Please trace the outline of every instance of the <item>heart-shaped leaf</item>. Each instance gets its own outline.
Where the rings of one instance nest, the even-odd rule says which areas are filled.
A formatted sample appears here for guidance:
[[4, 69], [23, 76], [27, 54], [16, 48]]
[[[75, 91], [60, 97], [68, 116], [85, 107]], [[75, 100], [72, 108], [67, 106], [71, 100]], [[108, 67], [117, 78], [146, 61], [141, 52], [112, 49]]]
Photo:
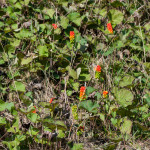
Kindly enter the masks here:
[[94, 103], [90, 100], [86, 101], [82, 101], [79, 106], [79, 108], [82, 108], [86, 110], [90, 113], [97, 113], [97, 108], [99, 108], [99, 104], [95, 103]]
[[126, 89], [119, 89], [121, 90], [116, 90], [114, 94], [115, 94], [116, 99], [118, 103], [124, 107], [128, 107], [126, 106], [131, 105], [134, 98], [134, 97], [131, 91]]

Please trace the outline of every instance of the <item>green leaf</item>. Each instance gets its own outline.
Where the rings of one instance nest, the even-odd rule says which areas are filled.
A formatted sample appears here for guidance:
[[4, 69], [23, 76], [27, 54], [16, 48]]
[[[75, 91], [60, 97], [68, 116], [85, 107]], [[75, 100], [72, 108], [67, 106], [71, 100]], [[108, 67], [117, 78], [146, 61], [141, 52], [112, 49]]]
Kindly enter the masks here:
[[25, 58], [21, 60], [21, 65], [26, 65], [30, 63], [31, 61], [32, 63], [33, 58], [32, 57], [28, 57], [28, 58], [25, 59]]
[[5, 27], [4, 30], [5, 33], [8, 33], [12, 31], [13, 30], [9, 27]]
[[80, 17], [80, 13], [76, 12], [73, 12], [69, 14], [68, 15], [67, 17], [72, 21]]
[[53, 18], [53, 16], [55, 12], [55, 10], [53, 9], [44, 8], [43, 13], [44, 13], [50, 16], [50, 18]]
[[149, 94], [145, 94], [144, 98], [145, 98], [146, 103], [150, 106], [150, 95]]
[[103, 121], [105, 121], [105, 114], [101, 113], [98, 115], [100, 115], [100, 119]]
[[121, 76], [115, 76], [114, 79], [114, 84], [117, 85], [118, 85], [120, 80], [121, 80]]
[[84, 73], [80, 74], [79, 80], [86, 81], [90, 81], [91, 79], [91, 75], [89, 74]]
[[26, 115], [33, 112], [35, 109], [34, 107], [29, 107], [28, 110], [24, 110], [23, 108], [20, 108], [17, 110], [24, 114]]
[[69, 71], [69, 77], [70, 75], [73, 79], [77, 79], [77, 73], [73, 68], [72, 70], [70, 66], [69, 66], [65, 68]]
[[0, 65], [4, 64], [5, 62], [1, 57], [0, 60]]
[[65, 16], [60, 16], [61, 22], [60, 23], [63, 28], [66, 29], [69, 23], [68, 17], [67, 19]]
[[97, 100], [100, 100], [101, 96], [102, 95], [98, 92], [97, 91], [95, 95], [97, 98]]
[[42, 45], [38, 46], [39, 54], [40, 57], [48, 57], [48, 50], [46, 45], [44, 46], [40, 46]]
[[117, 119], [113, 118], [111, 118], [111, 121], [114, 126], [117, 124]]
[[29, 113], [27, 116], [31, 121], [35, 123], [38, 117], [37, 113]]
[[122, 89], [115, 91], [115, 94], [114, 92], [117, 102], [124, 107], [128, 107], [126, 106], [131, 105], [134, 98], [134, 97], [131, 91], [130, 91], [126, 89]]
[[26, 6], [29, 4], [30, 0], [24, 0], [25, 7]]
[[80, 17], [80, 13], [76, 12], [73, 12], [69, 14], [68, 14], [67, 18], [68, 17], [70, 21], [74, 22], [76, 25], [80, 26], [81, 24], [82, 18]]
[[72, 21], [73, 22], [78, 26], [82, 26], [81, 25], [82, 18], [80, 18], [82, 17], [78, 18]]
[[114, 49], [115, 48], [111, 47], [105, 52], [104, 53], [104, 54], [102, 55], [107, 56], [113, 53]]
[[18, 141], [24, 141], [26, 138], [26, 136], [24, 135], [17, 135], [16, 138]]
[[64, 138], [65, 137], [65, 133], [61, 130], [58, 130], [58, 136], [56, 137], [60, 138]]
[[10, 111], [14, 108], [14, 103], [12, 102], [8, 103], [10, 102], [6, 102], [5, 105], [5, 109], [6, 109]]
[[131, 121], [126, 118], [123, 119], [123, 124], [121, 125], [120, 130], [122, 134], [130, 134], [131, 133], [132, 125], [132, 121]]
[[72, 150], [83, 150], [83, 143], [75, 143], [71, 149]]
[[5, 102], [0, 99], [0, 111], [4, 111], [5, 109]]
[[73, 89], [77, 92], [79, 87], [79, 83], [77, 82], [73, 83], [72, 82]]
[[18, 29], [18, 24], [13, 24], [12, 23], [11, 28], [14, 30]]
[[4, 26], [5, 24], [4, 23], [0, 21], [0, 28]]
[[97, 108], [99, 108], [99, 104], [95, 103], [94, 103], [90, 100], [86, 100], [88, 101], [83, 101], [79, 104], [79, 108], [82, 108], [86, 110], [90, 113], [97, 113]]
[[26, 90], [25, 89], [25, 85], [21, 82], [15, 81], [13, 85], [13, 89], [18, 91], [21, 92], [25, 92]]
[[22, 9], [22, 6], [20, 2], [17, 2], [14, 6], [15, 8]]
[[33, 36], [32, 32], [26, 29], [22, 29], [19, 33], [14, 33], [15, 36], [20, 39], [29, 38]]
[[2, 125], [6, 124], [6, 122], [5, 118], [1, 117], [0, 118], [0, 125]]
[[51, 119], [53, 118], [48, 117], [48, 118], [42, 120], [43, 125], [51, 129], [51, 130], [55, 130], [57, 128], [59, 130], [67, 131], [66, 130], [67, 128], [63, 121], [57, 120], [58, 121]]
[[[144, 45], [144, 48], [146, 52], [149, 52], [150, 48], [150, 44], [146, 44], [148, 45]], [[150, 64], [150, 63], [149, 62], [149, 64]]]
[[93, 93], [95, 90], [93, 87], [89, 86], [90, 87], [86, 87], [86, 95], [89, 96], [89, 94]]
[[54, 34], [60, 34], [61, 32], [60, 28], [58, 28], [54, 30]]
[[148, 22], [148, 23], [144, 25], [144, 27], [148, 32], [150, 29], [150, 22]]
[[14, 49], [16, 48], [10, 45], [6, 45], [4, 48], [6, 53], [7, 51], [9, 58], [13, 58], [15, 56], [11, 54], [14, 54], [16, 49]]
[[12, 46], [17, 47], [20, 45], [21, 40], [14, 39], [13, 43], [12, 41], [11, 44]]
[[18, 1], [16, 0], [7, 0], [11, 3], [14, 3]]
[[19, 117], [17, 117], [13, 125], [11, 126], [13, 127], [11, 127], [6, 131], [9, 132], [15, 133], [19, 131]]
[[109, 13], [110, 13], [110, 19], [113, 25], [114, 24], [120, 24], [123, 20], [124, 17], [122, 12], [118, 10], [114, 9], [111, 9]]
[[12, 74], [10, 73], [12, 72], [8, 72], [7, 74], [9, 78], [9, 79], [13, 79], [13, 78], [21, 76], [20, 75], [20, 72], [19, 74], [18, 70]]
[[29, 130], [27, 134], [28, 134], [31, 135], [29, 134], [33, 135], [37, 135], [39, 131], [39, 129], [31, 127], [30, 130], [30, 132]]
[[110, 4], [114, 7], [119, 7], [123, 6], [123, 3], [118, 1], [115, 1]]
[[123, 78], [120, 82], [119, 85], [120, 87], [124, 87], [130, 85], [132, 85], [132, 83], [135, 78], [132, 76], [128, 75], [124, 77]]
[[67, 90], [67, 96], [71, 96], [73, 92], [72, 90]]
[[101, 16], [105, 17], [107, 13], [107, 9], [103, 8], [105, 9], [101, 9], [99, 13]]

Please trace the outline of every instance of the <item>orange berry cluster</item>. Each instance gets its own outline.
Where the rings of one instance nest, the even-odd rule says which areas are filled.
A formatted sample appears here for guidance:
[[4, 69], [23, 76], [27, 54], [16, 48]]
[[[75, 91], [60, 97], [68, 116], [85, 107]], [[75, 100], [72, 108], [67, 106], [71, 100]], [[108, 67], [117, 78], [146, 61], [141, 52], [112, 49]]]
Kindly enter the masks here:
[[103, 98], [106, 98], [108, 95], [108, 91], [103, 91]]
[[101, 69], [100, 65], [98, 65], [94, 68], [95, 72], [95, 78], [98, 79], [100, 78]]
[[70, 43], [73, 44], [74, 43], [75, 35], [74, 31], [70, 31]]
[[110, 34], [111, 33], [112, 34], [113, 33], [113, 29], [111, 23], [108, 23], [107, 26], [107, 28]]
[[97, 65], [94, 69], [95, 71], [100, 72], [101, 72], [101, 68], [100, 65]]
[[51, 98], [49, 102], [51, 104], [54, 98]]
[[53, 28], [56, 29], [57, 29], [57, 24], [52, 24]]
[[80, 100], [84, 100], [86, 98], [85, 93], [86, 87], [84, 86], [83, 85], [80, 89], [80, 97], [79, 95]]
[[33, 111], [32, 112], [32, 113], [36, 113], [36, 106], [34, 106], [35, 110]]

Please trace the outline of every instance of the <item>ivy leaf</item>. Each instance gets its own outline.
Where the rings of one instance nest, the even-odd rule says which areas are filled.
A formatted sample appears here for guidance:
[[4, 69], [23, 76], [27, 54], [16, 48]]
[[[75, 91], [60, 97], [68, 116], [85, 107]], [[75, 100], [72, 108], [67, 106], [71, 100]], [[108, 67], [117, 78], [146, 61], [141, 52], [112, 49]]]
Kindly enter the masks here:
[[65, 16], [62, 16], [60, 17], [61, 21], [60, 23], [63, 28], [66, 29], [69, 23], [68, 17], [67, 19]]
[[86, 88], [86, 95], [90, 96], [88, 95], [92, 93], [96, 90], [93, 88], [93, 87], [90, 86]]
[[31, 121], [35, 123], [38, 117], [37, 113], [29, 113], [27, 116]]
[[149, 22], [145, 24], [144, 27], [148, 32], [150, 29], [150, 22]]
[[19, 33], [14, 33], [15, 36], [20, 39], [28, 38], [32, 36], [33, 36], [32, 32], [26, 29], [22, 29]]
[[123, 3], [118, 1], [115, 1], [110, 4], [114, 7], [119, 7], [123, 6]]
[[80, 26], [81, 24], [82, 19], [80, 15], [80, 13], [74, 12], [70, 13], [67, 17], [68, 17], [70, 21], [74, 22], [77, 26]]
[[6, 124], [6, 122], [5, 118], [1, 117], [0, 118], [0, 125], [2, 125]]
[[30, 0], [24, 0], [25, 7], [26, 6], [29, 4]]
[[144, 98], [145, 98], [146, 103], [150, 106], [150, 95], [149, 94], [145, 94]]
[[65, 137], [65, 133], [61, 130], [58, 130], [58, 136], [56, 137], [60, 138], [64, 138]]
[[53, 18], [53, 16], [55, 12], [55, 10], [53, 9], [44, 8], [43, 13], [44, 13], [50, 16], [50, 18]]
[[26, 90], [25, 89], [25, 85], [21, 82], [15, 81], [13, 85], [13, 88], [12, 86], [10, 87], [12, 90], [16, 90], [20, 92], [25, 92]]
[[66, 69], [68, 70], [69, 74], [73, 79], [77, 79], [77, 73], [73, 68], [72, 70], [70, 66], [67, 66]]
[[63, 130], [64, 132], [67, 128], [63, 121], [57, 120], [54, 121], [53, 119], [48, 117], [49, 118], [46, 118], [40, 121], [43, 123], [44, 127], [45, 126], [51, 129], [51, 130], [55, 130], [57, 128], [59, 130]]
[[40, 46], [42, 45], [38, 46], [39, 54], [40, 57], [48, 57], [48, 50], [46, 45], [44, 46]]
[[82, 150], [83, 148], [83, 143], [75, 143], [71, 149], [72, 150]]
[[105, 17], [107, 13], [107, 9], [105, 8], [103, 9], [101, 9], [99, 13], [101, 16]]
[[115, 48], [110, 47], [106, 52], [105, 51], [103, 55], [106, 56], [107, 56], [113, 53], [114, 49]]
[[126, 118], [124, 118], [123, 121], [123, 123], [120, 128], [121, 133], [126, 134], [130, 134], [131, 133], [132, 125], [132, 121], [131, 121]]
[[0, 111], [4, 111], [5, 109], [5, 102], [0, 99]]
[[11, 3], [14, 3], [18, 0], [7, 0]]
[[91, 80], [91, 75], [87, 73], [84, 73], [80, 74], [79, 80], [86, 81], [87, 81]]
[[115, 93], [116, 99], [118, 103], [124, 107], [128, 107], [126, 106], [131, 105], [134, 98], [134, 97], [131, 91], [126, 89], [119, 89], [121, 90], [116, 90]]
[[73, 89], [77, 92], [79, 87], [79, 83], [77, 82], [73, 83], [72, 82]]
[[97, 113], [97, 108], [100, 106], [98, 105], [100, 104], [94, 103], [90, 100], [86, 101], [82, 101], [79, 105], [79, 108], [82, 108], [86, 110], [90, 113]]
[[22, 58], [21, 65], [26, 65], [30, 63], [31, 61], [32, 63], [33, 58], [31, 57], [27, 57], [29, 58], [23, 59]]
[[97, 100], [100, 100], [101, 96], [102, 95], [98, 92], [97, 91], [95, 95], [97, 98]]
[[13, 55], [11, 55], [15, 53], [15, 47], [14, 47], [10, 45], [6, 45], [4, 48], [6, 53], [7, 51], [9, 58], [13, 58]]
[[132, 83], [135, 78], [132, 76], [128, 75], [124, 77], [123, 78], [120, 82], [119, 85], [120, 87], [124, 87], [130, 85], [132, 85]]
[[14, 103], [12, 102], [8, 103], [10, 102], [6, 102], [5, 105], [5, 109], [6, 109], [10, 111], [14, 108]]
[[122, 12], [118, 10], [114, 9], [111, 9], [109, 13], [110, 21], [111, 19], [112, 24], [120, 24], [123, 20], [124, 17]]

